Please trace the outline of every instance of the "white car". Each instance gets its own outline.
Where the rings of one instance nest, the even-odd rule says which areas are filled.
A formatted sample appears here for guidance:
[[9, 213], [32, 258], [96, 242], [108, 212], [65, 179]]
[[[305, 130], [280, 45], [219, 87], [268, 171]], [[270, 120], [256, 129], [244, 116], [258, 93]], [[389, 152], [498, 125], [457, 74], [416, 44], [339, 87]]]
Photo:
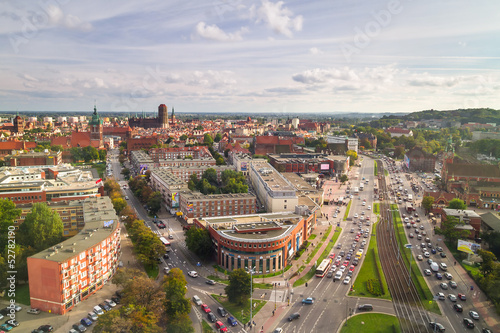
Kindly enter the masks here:
[[363, 201], [362, 206], [365, 206], [366, 204], [366, 202], [364, 202]]
[[424, 255], [424, 257], [429, 258], [430, 256], [429, 252], [425, 252]]
[[198, 273], [195, 271], [189, 271], [188, 274], [189, 276], [194, 278], [198, 277]]
[[352, 277], [348, 276], [344, 279], [343, 283], [345, 284], [349, 284], [351, 279], [351, 278]]
[[371, 210], [371, 206], [367, 206], [369, 207], [366, 209]]
[[356, 212], [354, 215], [354, 218], [358, 218], [358, 214]]
[[440, 268], [444, 271], [448, 270], [447, 269], [447, 265], [445, 263], [441, 263], [440, 266]]

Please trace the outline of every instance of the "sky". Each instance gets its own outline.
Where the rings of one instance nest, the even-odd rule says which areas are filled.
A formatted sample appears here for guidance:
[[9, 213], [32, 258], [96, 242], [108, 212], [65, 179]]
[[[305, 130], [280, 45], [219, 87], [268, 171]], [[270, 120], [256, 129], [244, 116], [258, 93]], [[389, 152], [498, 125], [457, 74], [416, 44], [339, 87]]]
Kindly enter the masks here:
[[209, 112], [246, 113], [261, 112], [309, 114], [344, 112], [410, 112], [429, 109], [442, 110], [483, 107], [500, 108], [500, 2], [491, 0], [289, 0], [285, 1], [267, 0], [153, 0], [127, 1], [30, 0], [16, 1], [0, 0], [0, 111], [92, 111], [95, 100], [99, 111], [154, 112], [161, 103], [180, 112], [198, 113]]

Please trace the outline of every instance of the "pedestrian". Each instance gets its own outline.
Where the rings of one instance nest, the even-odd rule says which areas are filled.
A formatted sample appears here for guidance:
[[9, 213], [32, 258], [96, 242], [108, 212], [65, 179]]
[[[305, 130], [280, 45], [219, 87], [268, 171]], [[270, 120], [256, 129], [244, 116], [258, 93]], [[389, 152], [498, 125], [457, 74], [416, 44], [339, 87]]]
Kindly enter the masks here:
[[456, 265], [456, 261], [454, 261], [454, 265]]

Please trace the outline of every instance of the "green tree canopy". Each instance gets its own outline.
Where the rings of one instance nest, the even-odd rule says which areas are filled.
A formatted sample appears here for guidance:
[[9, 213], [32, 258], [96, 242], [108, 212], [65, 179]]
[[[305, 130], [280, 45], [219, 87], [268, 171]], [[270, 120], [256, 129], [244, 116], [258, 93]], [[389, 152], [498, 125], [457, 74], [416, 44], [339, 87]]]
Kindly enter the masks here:
[[162, 199], [162, 195], [161, 192], [157, 191], [156, 191], [150, 196], [148, 201], [147, 204], [149, 208], [150, 213], [153, 215], [157, 215], [161, 208]]
[[217, 133], [214, 139], [214, 142], [220, 142], [222, 138], [222, 137], [221, 133]]
[[356, 163], [355, 162], [358, 158], [358, 156], [356, 152], [352, 150], [348, 150], [346, 153], [346, 155], [350, 157], [350, 166], [352, 166]]
[[434, 197], [430, 196], [424, 196], [422, 200], [422, 207], [425, 209], [427, 213], [431, 211], [434, 203]]
[[186, 237], [186, 244], [189, 250], [193, 252], [201, 258], [206, 259], [210, 258], [213, 254], [213, 248], [211, 239], [208, 230], [200, 228], [193, 227], [185, 231]]
[[39, 251], [43, 250], [60, 242], [63, 237], [63, 223], [58, 213], [52, 210], [44, 203], [34, 203], [31, 212], [27, 214], [24, 221], [19, 228], [19, 234], [23, 245], [30, 246], [36, 250]]
[[186, 287], [187, 283], [184, 275], [182, 271], [178, 268], [171, 269], [169, 274], [165, 276], [163, 284], [164, 289], [166, 297], [164, 302], [165, 310], [168, 320], [170, 321], [175, 319], [182, 315], [188, 315], [191, 308], [189, 300], [185, 297], [186, 291]]
[[467, 238], [471, 232], [468, 230], [458, 229], [457, 226], [462, 223], [453, 216], [448, 216], [447, 219], [442, 221], [440, 228], [436, 227], [435, 230], [436, 234], [439, 234], [444, 236], [446, 240], [451, 242], [456, 245], [459, 238]]
[[15, 204], [11, 200], [4, 198], [6, 199], [0, 199], [0, 253], [4, 249], [7, 244], [7, 242], [9, 227], [14, 225], [14, 221], [21, 215], [21, 209], [17, 208]]
[[212, 146], [214, 141], [210, 134], [209, 133], [205, 133], [204, 136], [204, 143], [209, 146]]
[[491, 231], [493, 232], [483, 233], [481, 236], [484, 241], [488, 243], [489, 247], [489, 249], [498, 257], [496, 258], [500, 257], [500, 232], [496, 231]]
[[240, 268], [232, 271], [229, 276], [229, 284], [225, 287], [225, 291], [228, 297], [228, 300], [232, 303], [239, 304], [243, 304], [249, 299], [251, 288], [250, 274], [246, 273], [244, 269]]
[[485, 276], [493, 272], [496, 264], [497, 258], [492, 252], [484, 250], [480, 249], [482, 250], [478, 250], [478, 255], [481, 257], [482, 261], [480, 268], [481, 273]]
[[341, 175], [339, 179], [340, 179], [341, 183], [343, 184], [347, 182], [349, 180], [347, 175], [346, 174], [342, 174], [344, 175]]
[[448, 207], [448, 208], [452, 209], [463, 210], [467, 208], [467, 207], [463, 200], [457, 198], [453, 198], [455, 199], [450, 200]]

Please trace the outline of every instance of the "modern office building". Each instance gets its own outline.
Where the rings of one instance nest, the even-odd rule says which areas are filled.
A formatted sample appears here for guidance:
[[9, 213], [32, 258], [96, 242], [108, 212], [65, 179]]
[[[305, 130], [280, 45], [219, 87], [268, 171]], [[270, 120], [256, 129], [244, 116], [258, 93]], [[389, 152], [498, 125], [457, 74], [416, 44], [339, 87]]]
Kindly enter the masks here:
[[83, 214], [85, 226], [78, 234], [54, 246], [27, 258], [31, 307], [57, 314], [64, 314], [71, 310], [79, 303], [97, 292], [116, 272], [121, 251], [120, 238], [120, 223], [113, 208], [112, 202], [109, 197], [87, 198], [83, 203]]

